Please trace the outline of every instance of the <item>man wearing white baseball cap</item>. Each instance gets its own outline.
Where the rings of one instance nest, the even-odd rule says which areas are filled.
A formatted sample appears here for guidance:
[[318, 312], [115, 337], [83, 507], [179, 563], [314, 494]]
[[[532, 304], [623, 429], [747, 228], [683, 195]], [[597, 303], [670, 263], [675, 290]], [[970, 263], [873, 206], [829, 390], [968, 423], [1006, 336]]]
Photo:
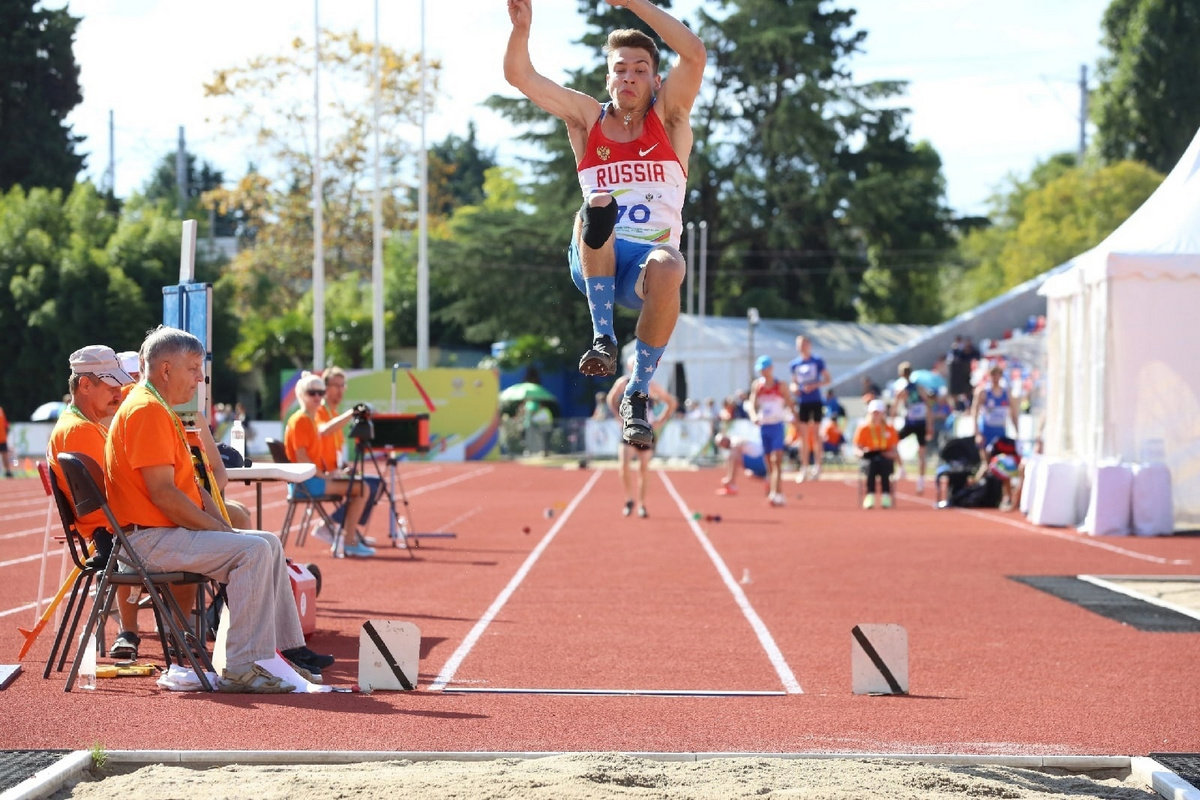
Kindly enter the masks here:
[[[64, 452], [84, 453], [102, 465], [109, 424], [123, 397], [122, 387], [133, 384], [134, 380], [121, 366], [117, 354], [105, 345], [90, 345], [73, 352], [69, 358], [70, 372], [67, 385], [72, 402], [59, 417], [51, 433], [47, 448], [48, 464], [59, 487], [69, 493], [58, 466], [57, 455]], [[117, 608], [121, 618], [122, 629], [113, 645], [114, 657], [137, 658], [137, 607], [125, 602], [129, 587], [119, 587]], [[107, 561], [114, 535], [107, 527], [107, 519], [102, 511], [96, 510], [77, 521], [77, 528], [83, 537], [92, 541], [95, 547], [94, 563], [101, 564]]]

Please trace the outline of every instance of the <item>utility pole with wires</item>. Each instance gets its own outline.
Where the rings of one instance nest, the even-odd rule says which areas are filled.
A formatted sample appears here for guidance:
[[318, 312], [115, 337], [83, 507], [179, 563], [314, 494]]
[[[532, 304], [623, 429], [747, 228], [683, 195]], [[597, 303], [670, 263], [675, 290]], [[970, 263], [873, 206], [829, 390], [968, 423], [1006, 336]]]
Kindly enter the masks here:
[[182, 220], [185, 216], [187, 211], [189, 190], [185, 133], [185, 126], [178, 126], [178, 139], [175, 163], [179, 215]]
[[1088, 87], [1088, 69], [1086, 64], [1081, 65], [1080, 83], [1079, 85], [1080, 91], [1079, 139], [1078, 160], [1082, 166], [1086, 152], [1086, 128], [1088, 117], [1089, 94]]

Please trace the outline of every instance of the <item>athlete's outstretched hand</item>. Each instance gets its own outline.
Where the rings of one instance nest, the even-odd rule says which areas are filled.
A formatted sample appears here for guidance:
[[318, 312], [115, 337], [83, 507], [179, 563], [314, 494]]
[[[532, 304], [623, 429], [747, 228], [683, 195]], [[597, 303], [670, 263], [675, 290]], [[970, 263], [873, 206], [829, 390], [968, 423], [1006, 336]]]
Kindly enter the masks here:
[[606, 0], [607, 4], [612, 7], [617, 8], [626, 8], [628, 4], [628, 0]]
[[510, 18], [514, 28], [519, 29], [527, 29], [531, 26], [532, 15], [531, 0], [507, 0], [507, 6]]

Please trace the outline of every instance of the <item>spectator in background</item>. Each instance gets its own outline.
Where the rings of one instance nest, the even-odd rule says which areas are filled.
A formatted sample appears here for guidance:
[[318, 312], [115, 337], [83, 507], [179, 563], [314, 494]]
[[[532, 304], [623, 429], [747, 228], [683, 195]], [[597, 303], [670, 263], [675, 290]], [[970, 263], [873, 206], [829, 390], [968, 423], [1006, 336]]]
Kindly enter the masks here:
[[0, 407], [0, 458], [2, 458], [4, 463], [4, 473], [7, 478], [12, 478], [13, 474], [11, 470], [11, 460], [7, 441], [8, 427], [8, 420], [2, 407]]
[[847, 415], [845, 410], [835, 395], [834, 391], [831, 387], [826, 393], [824, 405], [824, 416], [833, 420], [835, 424], [840, 428]]
[[823, 358], [813, 355], [811, 339], [802, 335], [796, 338], [796, 348], [800, 355], [789, 363], [789, 370], [792, 379], [789, 388], [796, 399], [800, 462], [800, 469], [796, 477], [797, 482], [802, 482], [809, 467], [810, 455], [813, 462], [809, 476], [815, 479], [820, 475], [823, 449], [818, 443], [818, 429], [823, 413], [821, 389], [832, 382]]
[[965, 348], [966, 342], [960, 334], [955, 337], [947, 360], [949, 392], [954, 396], [970, 396], [972, 392], [971, 385], [972, 357]]
[[774, 377], [772, 359], [765, 354], [757, 359], [755, 367], [760, 376], [752, 384], [750, 402], [751, 419], [759, 426], [764, 457], [767, 463], [769, 487], [768, 501], [774, 506], [782, 506], [786, 502], [781, 490], [783, 457], [785, 452], [784, 427], [788, 410], [793, 405], [793, 398], [788, 385]]
[[[904, 416], [904, 425], [898, 435], [900, 442], [912, 435], [916, 439], [918, 447], [918, 476], [916, 482], [916, 493], [921, 494], [924, 490], [927, 456], [927, 443], [933, 439], [933, 428], [932, 399], [927, 390], [918, 383], [911, 380], [912, 367], [910, 362], [904, 361], [898, 367], [899, 376], [894, 385], [895, 404], [892, 411], [892, 416]], [[903, 466], [898, 477], [903, 478]]]
[[737, 478], [739, 474], [753, 475], [760, 478], [765, 477], [767, 470], [763, 454], [761, 441], [733, 436], [727, 433], [719, 433], [714, 436], [714, 444], [718, 450], [727, 450], [725, 460], [726, 472], [716, 493], [720, 495], [738, 495]]
[[876, 486], [878, 482], [881, 491], [880, 504], [882, 508], [890, 508], [893, 504], [890, 481], [894, 466], [898, 459], [897, 449], [899, 438], [886, 417], [886, 403], [881, 399], [873, 399], [867, 405], [867, 417], [855, 433], [854, 444], [859, 456], [863, 459], [866, 472], [866, 489], [862, 504], [864, 509], [873, 508], [876, 503]]
[[600, 391], [595, 393], [594, 400], [595, 404], [592, 416], [593, 420], [601, 421], [614, 418], [611, 410], [607, 402], [607, 392]]
[[[645, 503], [647, 485], [649, 481], [649, 463], [653, 455], [653, 446], [648, 447], [631, 444], [623, 440], [618, 444], [619, 470], [626, 497], [622, 512], [624, 516], [630, 516], [634, 510], [634, 480], [629, 464], [635, 457], [638, 462], [637, 485], [636, 489], [638, 518], [648, 518], [648, 513]], [[653, 441], [657, 442], [657, 434], [676, 411], [678, 404], [676, 398], [655, 381], [649, 381], [646, 385], [649, 402], [647, 406], [647, 416], [654, 435]], [[627, 372], [617, 379], [607, 395], [607, 401], [614, 414], [619, 416], [619, 409], [635, 366], [635, 359], [631, 356], [627, 361]]]
[[997, 363], [992, 365], [988, 373], [988, 378], [976, 390], [971, 410], [971, 415], [976, 424], [976, 441], [981, 453], [981, 460], [987, 462], [987, 451], [997, 439], [1007, 436], [1007, 423], [1011, 420], [1015, 433], [1018, 423], [1017, 409], [1003, 380], [1003, 367]]
[[866, 404], [873, 400], [882, 396], [882, 390], [868, 375], [864, 375], [861, 381], [862, 400]]

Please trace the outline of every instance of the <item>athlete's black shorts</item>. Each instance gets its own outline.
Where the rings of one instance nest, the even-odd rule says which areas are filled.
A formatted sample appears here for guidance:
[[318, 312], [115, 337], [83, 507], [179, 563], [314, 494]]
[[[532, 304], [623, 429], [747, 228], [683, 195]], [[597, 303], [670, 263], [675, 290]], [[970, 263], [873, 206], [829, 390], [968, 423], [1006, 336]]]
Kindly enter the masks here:
[[924, 447], [927, 440], [927, 435], [928, 423], [925, 421], [910, 421], [906, 420], [905, 424], [898, 434], [899, 440], [902, 441], [906, 438], [911, 435], [915, 436], [919, 446]]
[[819, 401], [807, 401], [798, 403], [798, 411], [797, 416], [800, 423], [811, 422], [819, 423], [823, 416], [823, 403]]

